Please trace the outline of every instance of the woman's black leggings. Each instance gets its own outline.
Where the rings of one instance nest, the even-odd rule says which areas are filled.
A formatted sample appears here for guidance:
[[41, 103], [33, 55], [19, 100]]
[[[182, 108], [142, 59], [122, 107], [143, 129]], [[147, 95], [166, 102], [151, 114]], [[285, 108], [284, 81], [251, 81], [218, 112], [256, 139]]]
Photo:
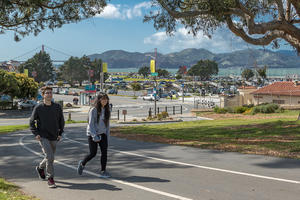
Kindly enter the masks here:
[[101, 134], [101, 141], [98, 143], [94, 142], [91, 136], [88, 136], [88, 140], [90, 152], [88, 155], [86, 155], [82, 163], [83, 166], [85, 166], [88, 161], [89, 161], [96, 156], [97, 152], [97, 148], [98, 144], [99, 144], [101, 152], [101, 171], [105, 171], [106, 170], [107, 158], [107, 153], [108, 143], [106, 134]]

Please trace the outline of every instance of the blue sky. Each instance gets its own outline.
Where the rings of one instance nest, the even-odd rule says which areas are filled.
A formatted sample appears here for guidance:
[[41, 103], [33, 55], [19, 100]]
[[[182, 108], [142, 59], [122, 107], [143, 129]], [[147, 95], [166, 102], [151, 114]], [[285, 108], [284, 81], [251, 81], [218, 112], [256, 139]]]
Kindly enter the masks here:
[[[253, 47], [247, 44], [224, 28], [217, 29], [212, 39], [209, 39], [200, 32], [196, 37], [189, 35], [185, 29], [179, 26], [174, 36], [167, 36], [163, 30], [156, 31], [153, 26], [153, 22], [147, 23], [143, 23], [143, 17], [150, 9], [150, 1], [142, 0], [131, 0], [127, 1], [121, 0], [111, 0], [101, 15], [95, 17], [76, 24], [71, 24], [65, 25], [61, 28], [53, 31], [47, 29], [43, 31], [37, 36], [30, 35], [24, 38], [19, 42], [15, 42], [13, 38], [13, 32], [7, 32], [4, 34], [0, 35], [0, 61], [9, 60], [28, 52], [43, 44], [54, 49], [64, 52], [67, 54], [80, 57], [84, 55], [88, 55], [96, 53], [102, 53], [109, 50], [123, 50], [131, 52], [150, 52], [157, 48], [158, 52], [165, 54], [171, 52], [180, 51], [186, 48], [204, 48], [209, 50], [214, 53], [218, 53], [229, 52]], [[52, 59], [68, 59], [68, 57], [46, 48]], [[37, 51], [20, 58], [25, 60], [33, 56]]]

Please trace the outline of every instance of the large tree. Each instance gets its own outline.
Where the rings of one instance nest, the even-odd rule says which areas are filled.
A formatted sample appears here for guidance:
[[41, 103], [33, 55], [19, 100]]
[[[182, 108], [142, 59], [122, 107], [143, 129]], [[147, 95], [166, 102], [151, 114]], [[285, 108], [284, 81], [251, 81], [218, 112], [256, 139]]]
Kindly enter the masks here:
[[208, 60], [200, 60], [193, 66], [188, 70], [187, 74], [191, 76], [199, 76], [200, 80], [209, 80], [212, 75], [217, 75], [219, 70], [218, 68], [218, 64], [214, 61]]
[[59, 69], [59, 76], [61, 79], [66, 81], [73, 86], [74, 85], [76, 81], [78, 81], [80, 85], [81, 85], [84, 80], [88, 80], [88, 76], [90, 61], [86, 56], [81, 57], [83, 58], [73, 57], [71, 57], [66, 61], [64, 63]]
[[17, 95], [20, 91], [18, 86], [16, 78], [14, 74], [1, 69], [0, 70], [0, 96], [4, 94], [13, 97]]
[[40, 52], [36, 54], [31, 58], [24, 63], [19, 66], [19, 70], [22, 74], [24, 71], [24, 69], [28, 69], [29, 76], [34, 77], [35, 81], [39, 82], [43, 81], [44, 82], [53, 78], [53, 74], [54, 70], [51, 59], [50, 60], [50, 55], [45, 52], [41, 51]]
[[169, 76], [169, 72], [167, 70], [163, 69], [158, 69], [157, 72], [159, 77], [162, 77], [167, 78]]
[[101, 82], [100, 81], [101, 65], [103, 64], [101, 59], [96, 59], [91, 62], [89, 58], [85, 56], [85, 58], [88, 66], [88, 61], [90, 62], [89, 66], [92, 71], [91, 81], [94, 83], [97, 81]]
[[139, 74], [144, 76], [145, 79], [150, 73], [150, 67], [146, 66], [139, 68], [138, 73]]
[[243, 70], [241, 74], [241, 77], [247, 80], [247, 81], [251, 78], [253, 78], [255, 74], [254, 73], [252, 69], [247, 68]]
[[17, 82], [19, 90], [19, 91], [18, 95], [15, 95], [19, 98], [34, 98], [37, 96], [38, 92], [38, 83], [33, 80], [35, 79], [27, 77], [27, 75], [23, 74], [15, 74], [15, 75]]
[[255, 45], [267, 45], [273, 43], [274, 47], [279, 47], [278, 40], [282, 39], [288, 43], [300, 53], [300, 0], [152, 0], [153, 4], [160, 9], [145, 16], [144, 21], [149, 21], [153, 20], [155, 29], [166, 29], [167, 34], [175, 31], [178, 22], [182, 24], [194, 34], [201, 30], [210, 37], [215, 28], [225, 25], [236, 35], [248, 43]]
[[106, 5], [106, 0], [36, 0], [0, 0], [0, 33], [3, 33], [7, 31], [15, 31], [15, 39], [16, 41], [20, 40], [20, 36], [24, 36], [33, 33], [36, 35], [44, 29], [48, 28], [52, 30], [56, 28], [60, 28], [62, 25], [70, 23], [75, 22], [94, 16], [101, 13]]

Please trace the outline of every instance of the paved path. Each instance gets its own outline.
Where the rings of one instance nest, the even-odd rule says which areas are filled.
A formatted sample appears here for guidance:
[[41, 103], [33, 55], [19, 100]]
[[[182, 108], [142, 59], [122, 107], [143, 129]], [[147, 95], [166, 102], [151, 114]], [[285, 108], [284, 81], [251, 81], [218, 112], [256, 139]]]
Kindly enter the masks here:
[[179, 146], [133, 141], [112, 137], [110, 143], [108, 168], [114, 178], [105, 180], [98, 178], [99, 168], [99, 155], [88, 163], [82, 177], [76, 174], [77, 162], [87, 153], [88, 149], [85, 133], [85, 126], [75, 124], [67, 126], [64, 138], [58, 145], [55, 167], [58, 189], [48, 189], [47, 182], [38, 180], [34, 168], [41, 158], [41, 151], [38, 144], [27, 130], [9, 134], [0, 134], [0, 175], [21, 186], [24, 191], [44, 200], [55, 200], [59, 199], [72, 200], [90, 200], [94, 199], [125, 200], [161, 200], [172, 199], [227, 200], [298, 200], [300, 195], [300, 161], [253, 155], [244, 155], [236, 153], [229, 153]]

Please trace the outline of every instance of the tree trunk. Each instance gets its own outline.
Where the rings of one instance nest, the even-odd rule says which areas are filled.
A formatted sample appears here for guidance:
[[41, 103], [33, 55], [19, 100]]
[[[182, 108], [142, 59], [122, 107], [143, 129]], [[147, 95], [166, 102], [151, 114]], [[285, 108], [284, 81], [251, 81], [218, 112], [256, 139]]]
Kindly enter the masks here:
[[300, 121], [300, 113], [299, 113], [297, 121]]

